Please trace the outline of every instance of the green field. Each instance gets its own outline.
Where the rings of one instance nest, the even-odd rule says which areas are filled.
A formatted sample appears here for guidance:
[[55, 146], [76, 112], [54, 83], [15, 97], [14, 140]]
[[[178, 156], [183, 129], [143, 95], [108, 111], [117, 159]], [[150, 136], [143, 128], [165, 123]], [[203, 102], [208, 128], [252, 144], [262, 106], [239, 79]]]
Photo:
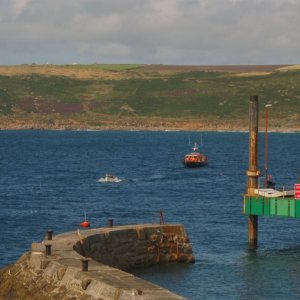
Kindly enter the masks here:
[[300, 71], [296, 68], [276, 68], [267, 72], [257, 71], [254, 66], [252, 70], [233, 70], [229, 68], [211, 69], [187, 67], [170, 67], [159, 65], [150, 66], [136, 65], [87, 65], [47, 66], [26, 65], [22, 66], [0, 66], [0, 118], [7, 120], [34, 119], [53, 121], [57, 119], [78, 120], [82, 123], [90, 123], [97, 124], [97, 118], [108, 118], [119, 119], [126, 118], [150, 120], [154, 118], [183, 121], [204, 120], [211, 122], [230, 123], [247, 121], [248, 111], [248, 100], [250, 95], [258, 95], [261, 114], [264, 114], [264, 105], [268, 103], [273, 104], [270, 112], [270, 124], [279, 129], [288, 127], [299, 129], [300, 119]]

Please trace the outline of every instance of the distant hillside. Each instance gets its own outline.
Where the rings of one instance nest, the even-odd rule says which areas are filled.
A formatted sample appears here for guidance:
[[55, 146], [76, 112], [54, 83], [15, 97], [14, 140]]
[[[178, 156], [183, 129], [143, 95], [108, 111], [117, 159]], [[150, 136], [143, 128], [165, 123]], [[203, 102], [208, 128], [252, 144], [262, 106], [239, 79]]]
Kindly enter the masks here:
[[270, 128], [274, 130], [300, 130], [300, 66], [178, 66], [154, 65], [96, 65], [36, 65], [0, 66], [0, 128], [24, 128], [69, 129], [83, 128], [98, 129], [175, 129], [208, 130], [222, 129], [227, 130], [245, 130], [248, 125], [248, 100], [250, 95], [258, 95], [262, 122], [264, 114], [264, 104], [272, 103], [270, 111]]

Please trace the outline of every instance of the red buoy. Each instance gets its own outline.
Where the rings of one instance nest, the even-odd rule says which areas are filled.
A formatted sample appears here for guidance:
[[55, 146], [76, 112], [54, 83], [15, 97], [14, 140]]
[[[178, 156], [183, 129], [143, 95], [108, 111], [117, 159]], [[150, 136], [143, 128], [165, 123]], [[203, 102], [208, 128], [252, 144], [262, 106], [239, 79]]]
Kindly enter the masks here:
[[86, 221], [81, 222], [80, 225], [82, 227], [90, 227], [90, 222], [89, 222], [85, 220]]
[[89, 223], [86, 219], [86, 213], [84, 210], [84, 221], [80, 223], [81, 228], [82, 227], [86, 227], [84, 228], [90, 227], [90, 221]]

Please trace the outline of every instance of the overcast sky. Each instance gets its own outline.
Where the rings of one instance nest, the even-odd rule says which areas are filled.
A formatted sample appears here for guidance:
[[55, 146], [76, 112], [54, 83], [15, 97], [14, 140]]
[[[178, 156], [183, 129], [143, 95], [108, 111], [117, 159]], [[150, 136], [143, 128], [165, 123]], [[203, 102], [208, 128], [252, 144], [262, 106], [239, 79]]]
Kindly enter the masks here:
[[181, 65], [260, 64], [300, 64], [300, 0], [0, 0], [0, 64], [46, 63], [59, 64], [82, 63], [135, 63], [152, 64], [156, 63]]

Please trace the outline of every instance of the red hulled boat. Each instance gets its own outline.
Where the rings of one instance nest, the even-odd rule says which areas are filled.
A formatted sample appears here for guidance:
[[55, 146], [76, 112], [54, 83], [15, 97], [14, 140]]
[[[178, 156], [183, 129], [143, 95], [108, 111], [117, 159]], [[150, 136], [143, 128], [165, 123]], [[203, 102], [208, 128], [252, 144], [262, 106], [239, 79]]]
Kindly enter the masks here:
[[193, 152], [185, 155], [182, 159], [182, 162], [185, 167], [194, 168], [205, 166], [208, 164], [208, 159], [206, 155], [202, 153], [200, 153], [198, 147], [197, 143], [196, 142], [193, 148]]

